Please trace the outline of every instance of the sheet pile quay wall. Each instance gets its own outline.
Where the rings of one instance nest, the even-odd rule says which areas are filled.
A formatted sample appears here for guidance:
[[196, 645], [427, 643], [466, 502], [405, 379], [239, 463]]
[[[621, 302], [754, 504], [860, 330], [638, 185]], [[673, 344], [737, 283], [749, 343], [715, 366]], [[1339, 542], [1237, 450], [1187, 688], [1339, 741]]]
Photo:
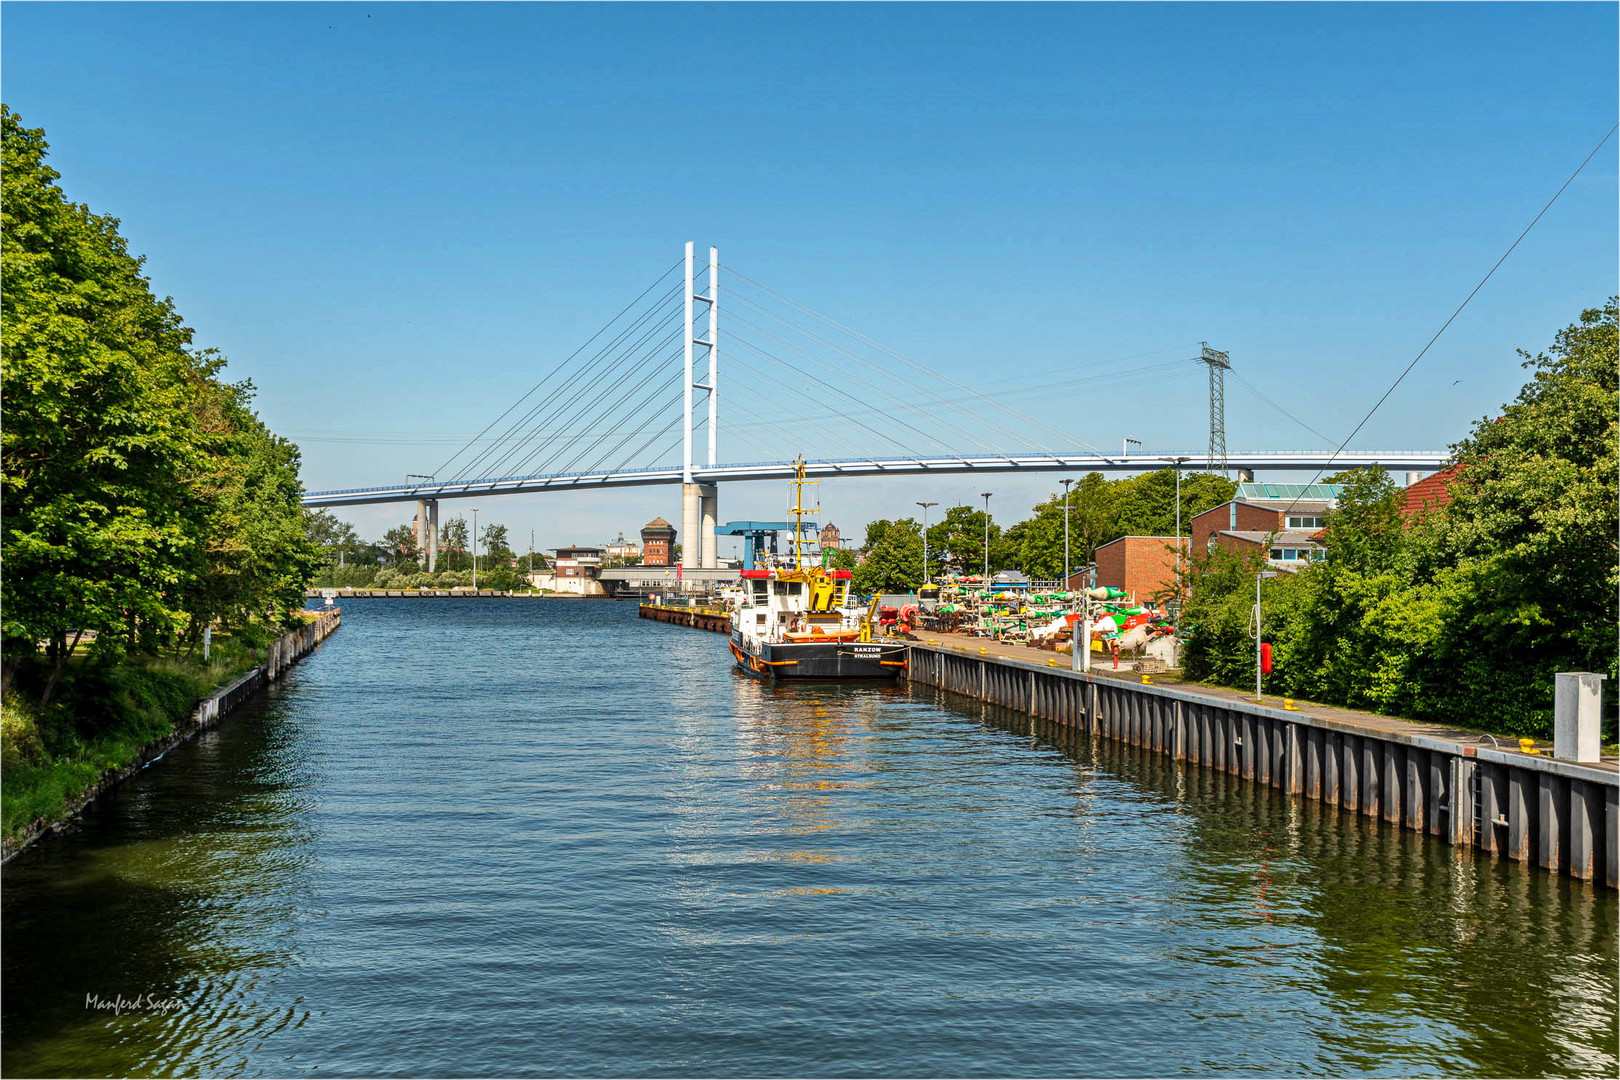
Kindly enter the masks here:
[[1439, 841], [1616, 889], [1620, 863], [1620, 775], [1606, 769], [1401, 732], [1377, 732], [1295, 712], [1163, 686], [1141, 684], [1008, 658], [917, 644], [910, 648], [908, 679], [1150, 751], [1431, 836]]

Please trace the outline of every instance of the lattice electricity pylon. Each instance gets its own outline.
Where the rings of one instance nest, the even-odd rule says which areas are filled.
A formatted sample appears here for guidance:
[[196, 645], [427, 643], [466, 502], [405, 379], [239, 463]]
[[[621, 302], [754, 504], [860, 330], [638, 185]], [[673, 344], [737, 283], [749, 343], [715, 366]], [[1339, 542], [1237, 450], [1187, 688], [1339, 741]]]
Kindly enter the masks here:
[[1201, 343], [1202, 349], [1200, 360], [1208, 365], [1210, 418], [1208, 460], [1210, 471], [1218, 471], [1224, 476], [1227, 472], [1227, 462], [1224, 411], [1224, 372], [1230, 368], [1228, 353], [1212, 349], [1205, 343]]

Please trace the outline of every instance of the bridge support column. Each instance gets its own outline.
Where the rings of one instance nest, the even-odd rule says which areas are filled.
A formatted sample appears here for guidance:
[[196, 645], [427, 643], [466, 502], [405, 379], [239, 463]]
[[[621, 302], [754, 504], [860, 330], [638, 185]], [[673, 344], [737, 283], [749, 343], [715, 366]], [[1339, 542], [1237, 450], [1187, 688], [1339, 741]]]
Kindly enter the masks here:
[[682, 504], [681, 527], [679, 538], [682, 548], [680, 565], [685, 568], [697, 568], [702, 565], [701, 528], [701, 510], [703, 485], [685, 482], [682, 486]]
[[701, 567], [712, 569], [718, 567], [718, 558], [716, 533], [717, 511], [717, 488], [713, 485], [701, 485], [700, 490], [701, 553]]
[[416, 515], [414, 521], [414, 542], [416, 558], [420, 568], [426, 566], [427, 558], [427, 545], [426, 541], [427, 523], [427, 502], [419, 499], [416, 504]]
[[428, 512], [427, 537], [427, 554], [428, 572], [437, 573], [436, 567], [438, 551], [438, 500], [429, 500], [427, 504]]

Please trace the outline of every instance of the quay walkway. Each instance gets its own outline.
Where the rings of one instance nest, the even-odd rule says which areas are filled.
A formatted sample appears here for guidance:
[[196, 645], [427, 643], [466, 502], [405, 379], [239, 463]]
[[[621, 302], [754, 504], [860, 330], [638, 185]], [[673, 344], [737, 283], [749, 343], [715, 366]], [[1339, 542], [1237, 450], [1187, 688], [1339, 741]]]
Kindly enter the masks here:
[[1386, 823], [1441, 838], [1444, 842], [1613, 888], [1620, 887], [1620, 766], [1613, 755], [1591, 764], [1553, 759], [1545, 742], [1532, 754], [1482, 733], [1350, 710], [1269, 696], [1257, 703], [1252, 694], [1112, 669], [1111, 657], [1095, 661], [1089, 675], [1070, 670], [1070, 656], [965, 635], [927, 632], [911, 645], [907, 676], [912, 682], [936, 687], [1221, 771]]

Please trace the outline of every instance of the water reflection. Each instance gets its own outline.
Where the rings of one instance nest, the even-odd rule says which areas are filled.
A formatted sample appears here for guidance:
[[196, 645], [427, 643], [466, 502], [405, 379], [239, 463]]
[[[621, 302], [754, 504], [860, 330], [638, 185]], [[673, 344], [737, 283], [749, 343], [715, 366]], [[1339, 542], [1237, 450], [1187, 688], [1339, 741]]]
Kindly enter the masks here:
[[[3, 1070], [9, 1075], [1210, 1075], [1612, 1075], [1616, 1067], [1616, 899], [1570, 882], [1468, 857], [1399, 830], [920, 688], [760, 684], [733, 673], [722, 638], [640, 619], [622, 605], [375, 601], [346, 612], [346, 625], [272, 700], [151, 770], [87, 821], [83, 832], [5, 871]], [[112, 1016], [84, 1008], [85, 992], [181, 998], [183, 1011]]]
[[[1413, 1074], [1534, 1076], [1614, 1073], [1617, 1059], [1617, 938], [1615, 897], [1572, 879], [1531, 872], [1382, 822], [1298, 799], [1221, 773], [1177, 764], [1151, 752], [996, 709], [987, 709], [986, 722], [1045, 741], [1077, 762], [1162, 799], [1185, 823], [1179, 842], [1187, 859], [1179, 892], [1200, 914], [1248, 937], [1250, 948], [1227, 941], [1199, 954], [1173, 954], [1169, 959], [1282, 967], [1276, 992], [1287, 995], [1301, 982], [1333, 1002], [1335, 1015], [1351, 1023], [1317, 1025], [1317, 1070], [1333, 1073], [1386, 1073], [1397, 1059]], [[1288, 929], [1309, 930], [1309, 937], [1289, 940]]]

